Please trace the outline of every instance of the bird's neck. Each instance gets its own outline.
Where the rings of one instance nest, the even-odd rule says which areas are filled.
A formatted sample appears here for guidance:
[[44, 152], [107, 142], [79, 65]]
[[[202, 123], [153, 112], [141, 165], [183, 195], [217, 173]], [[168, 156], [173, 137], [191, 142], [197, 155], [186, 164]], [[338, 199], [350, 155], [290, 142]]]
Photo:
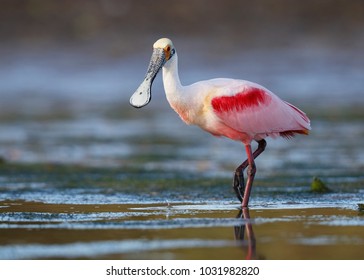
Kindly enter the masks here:
[[164, 65], [163, 70], [163, 82], [166, 95], [168, 101], [170, 105], [177, 113], [181, 118], [184, 121], [188, 124], [192, 122], [191, 117], [191, 111], [190, 107], [191, 100], [189, 92], [186, 87], [182, 86], [179, 78], [178, 71], [178, 58], [176, 52], [173, 57]]
[[166, 63], [163, 68], [163, 81], [164, 87], [167, 97], [167, 98], [172, 96], [175, 95], [181, 94], [181, 92], [183, 88], [180, 81], [178, 71], [178, 60], [177, 53], [175, 53], [173, 57], [167, 62]]

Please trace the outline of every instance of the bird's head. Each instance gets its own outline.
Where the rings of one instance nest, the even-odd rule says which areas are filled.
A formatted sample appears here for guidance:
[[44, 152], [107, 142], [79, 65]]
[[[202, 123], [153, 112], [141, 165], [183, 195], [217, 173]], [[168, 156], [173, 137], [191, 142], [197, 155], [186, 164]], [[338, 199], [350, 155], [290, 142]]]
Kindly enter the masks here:
[[146, 75], [143, 81], [131, 97], [130, 100], [130, 104], [136, 108], [140, 108], [146, 106], [150, 102], [151, 98], [151, 90], [152, 84], [156, 76], [165, 63], [172, 58], [175, 53], [175, 49], [171, 40], [167, 38], [161, 38], [154, 43], [153, 48], [153, 52]]

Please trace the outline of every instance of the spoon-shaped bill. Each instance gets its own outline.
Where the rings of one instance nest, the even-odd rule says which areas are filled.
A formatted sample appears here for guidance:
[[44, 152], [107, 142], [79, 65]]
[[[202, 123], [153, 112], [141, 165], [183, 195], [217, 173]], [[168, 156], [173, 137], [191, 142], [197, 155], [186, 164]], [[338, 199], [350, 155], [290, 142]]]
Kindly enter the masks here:
[[130, 99], [130, 103], [133, 107], [140, 108], [146, 106], [150, 102], [151, 98], [151, 90], [152, 84], [155, 78], [159, 71], [163, 66], [165, 62], [165, 55], [163, 49], [154, 49], [149, 65], [146, 75], [143, 81], [131, 97]]

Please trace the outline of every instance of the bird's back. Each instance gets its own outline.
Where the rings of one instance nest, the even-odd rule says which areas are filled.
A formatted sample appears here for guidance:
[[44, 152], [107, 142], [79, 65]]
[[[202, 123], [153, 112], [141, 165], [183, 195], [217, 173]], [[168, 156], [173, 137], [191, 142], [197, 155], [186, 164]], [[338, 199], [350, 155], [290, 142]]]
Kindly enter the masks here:
[[[307, 134], [310, 129], [310, 121], [304, 112], [291, 104], [282, 100], [277, 96], [267, 89], [260, 85], [252, 82], [241, 80], [219, 78], [196, 83], [190, 86], [200, 90], [196, 94], [203, 92], [204, 104], [206, 114], [207, 122], [203, 122], [202, 128], [218, 136], [215, 126], [220, 130], [227, 131], [229, 135], [223, 135], [232, 138], [232, 134], [236, 137], [240, 133], [244, 134], [244, 139], [233, 139], [236, 140], [244, 140], [246, 137], [257, 140], [262, 139], [268, 136], [274, 137], [281, 136], [290, 138], [297, 133], [302, 134]], [[236, 133], [232, 133], [233, 129]]]

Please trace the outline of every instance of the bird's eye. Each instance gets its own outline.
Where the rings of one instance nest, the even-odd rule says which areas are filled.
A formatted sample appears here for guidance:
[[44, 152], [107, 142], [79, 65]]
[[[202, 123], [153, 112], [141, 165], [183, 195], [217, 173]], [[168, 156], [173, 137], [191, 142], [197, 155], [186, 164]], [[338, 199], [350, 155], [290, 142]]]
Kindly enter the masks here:
[[171, 48], [170, 46], [167, 46], [166, 51], [169, 52]]

